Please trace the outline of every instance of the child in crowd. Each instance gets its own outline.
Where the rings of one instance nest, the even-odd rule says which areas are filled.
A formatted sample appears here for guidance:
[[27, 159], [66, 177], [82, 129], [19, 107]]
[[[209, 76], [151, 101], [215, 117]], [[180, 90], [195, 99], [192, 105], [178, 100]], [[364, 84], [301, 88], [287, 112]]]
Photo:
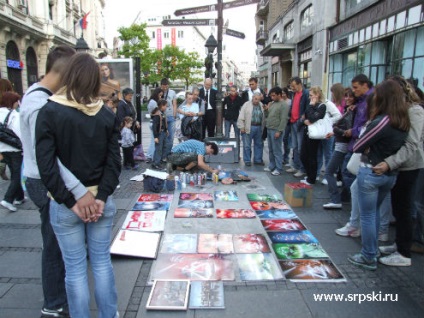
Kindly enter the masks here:
[[168, 130], [166, 117], [164, 113], [167, 107], [167, 100], [160, 100], [157, 107], [152, 111], [151, 116], [153, 122], [152, 125], [153, 137], [154, 135], [155, 148], [152, 166], [152, 168], [160, 170], [163, 168], [160, 165], [161, 161], [165, 161], [164, 159], [165, 153], [166, 139], [169, 133]]
[[134, 170], [138, 170], [138, 165], [135, 164], [133, 154], [134, 149], [135, 135], [132, 129], [133, 120], [130, 116], [126, 116], [121, 124], [121, 145], [123, 152], [124, 161], [123, 163], [124, 167], [128, 170], [132, 168]]

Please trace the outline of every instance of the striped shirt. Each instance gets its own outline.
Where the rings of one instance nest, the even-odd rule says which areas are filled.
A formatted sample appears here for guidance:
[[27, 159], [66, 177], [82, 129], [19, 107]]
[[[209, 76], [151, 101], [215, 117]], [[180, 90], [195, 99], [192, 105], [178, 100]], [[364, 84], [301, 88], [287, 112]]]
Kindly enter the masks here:
[[191, 139], [189, 140], [184, 142], [177, 145], [172, 148], [172, 153], [195, 153], [199, 155], [205, 156], [206, 152], [205, 145], [203, 142], [197, 140]]

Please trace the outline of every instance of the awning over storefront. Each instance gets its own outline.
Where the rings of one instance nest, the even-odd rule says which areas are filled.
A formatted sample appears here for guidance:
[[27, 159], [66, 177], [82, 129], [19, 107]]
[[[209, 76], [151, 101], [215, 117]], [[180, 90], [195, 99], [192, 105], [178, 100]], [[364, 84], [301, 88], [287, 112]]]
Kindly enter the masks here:
[[279, 56], [285, 53], [287, 53], [287, 51], [294, 50], [296, 46], [295, 44], [274, 43], [273, 43], [267, 45], [260, 53], [261, 56]]

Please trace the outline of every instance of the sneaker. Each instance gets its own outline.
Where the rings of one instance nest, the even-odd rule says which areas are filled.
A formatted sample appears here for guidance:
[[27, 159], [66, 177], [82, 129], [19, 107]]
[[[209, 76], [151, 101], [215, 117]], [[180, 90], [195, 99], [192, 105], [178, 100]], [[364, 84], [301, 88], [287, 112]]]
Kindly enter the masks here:
[[285, 165], [283, 166], [290, 167], [291, 167], [291, 165], [288, 161], [287, 163], [282, 163]]
[[335, 230], [335, 233], [341, 236], [345, 236], [346, 237], [348, 236], [353, 237], [357, 237], [361, 236], [361, 230], [358, 228], [352, 227], [349, 222], [343, 227]]
[[300, 184], [301, 183], [311, 186], [313, 184], [309, 183], [305, 178], [304, 180], [300, 180]]
[[296, 177], [302, 177], [306, 174], [305, 173], [299, 170], [300, 171], [298, 171], [293, 175]]
[[396, 252], [397, 252], [397, 246], [395, 242], [394, 244], [386, 246], [380, 246], [379, 249], [382, 254], [392, 254]]
[[4, 200], [3, 199], [0, 203], [3, 207], [7, 208], [8, 210], [12, 212], [16, 212], [17, 210], [17, 208], [12, 204]]
[[326, 179], [324, 177], [321, 182], [321, 184], [326, 185], [328, 185], [328, 183]]
[[362, 254], [358, 253], [359, 254], [352, 255], [348, 257], [348, 261], [354, 265], [364, 269], [371, 270], [376, 270], [377, 268], [377, 262], [376, 258], [375, 258], [371, 260], [366, 259]]
[[297, 169], [290, 167], [292, 168], [287, 169], [286, 172], [291, 173], [297, 173]]
[[41, 318], [54, 317], [65, 318], [69, 318], [70, 316], [67, 308], [63, 308], [53, 309], [42, 308], [41, 313], [42, 313]]
[[281, 173], [276, 169], [270, 173], [274, 176], [279, 176]]
[[409, 258], [405, 257], [398, 252], [397, 251], [388, 256], [380, 258], [379, 261], [381, 263], [388, 266], [411, 266], [411, 258]]
[[265, 166], [264, 171], [269, 172], [273, 171], [269, 168], [267, 167], [266, 167]]
[[152, 159], [151, 158], [147, 158], [145, 162], [148, 163], [152, 162]]
[[387, 242], [389, 239], [389, 234], [387, 233], [379, 233], [378, 237], [378, 241], [385, 242]]
[[159, 165], [152, 164], [151, 167], [156, 170], [162, 170], [162, 167]]
[[24, 203], [25, 202], [25, 198], [21, 200], [15, 200], [13, 201], [13, 205], [20, 205]]
[[328, 203], [323, 205], [323, 208], [326, 209], [342, 209], [342, 204], [340, 203], [334, 203], [330, 202]]
[[116, 187], [116, 189], [121, 189], [119, 188], [121, 187], [119, 183]]

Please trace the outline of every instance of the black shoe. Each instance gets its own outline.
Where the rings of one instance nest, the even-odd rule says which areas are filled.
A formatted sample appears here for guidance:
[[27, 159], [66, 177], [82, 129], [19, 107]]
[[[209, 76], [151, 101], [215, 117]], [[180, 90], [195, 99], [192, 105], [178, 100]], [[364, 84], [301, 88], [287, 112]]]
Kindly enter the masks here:
[[163, 170], [163, 167], [159, 165], [152, 164], [152, 168], [156, 170]]
[[247, 166], [251, 166], [251, 162], [245, 162], [246, 167]]
[[261, 162], [254, 162], [254, 165], [258, 165], [263, 166], [265, 165], [263, 161]]

